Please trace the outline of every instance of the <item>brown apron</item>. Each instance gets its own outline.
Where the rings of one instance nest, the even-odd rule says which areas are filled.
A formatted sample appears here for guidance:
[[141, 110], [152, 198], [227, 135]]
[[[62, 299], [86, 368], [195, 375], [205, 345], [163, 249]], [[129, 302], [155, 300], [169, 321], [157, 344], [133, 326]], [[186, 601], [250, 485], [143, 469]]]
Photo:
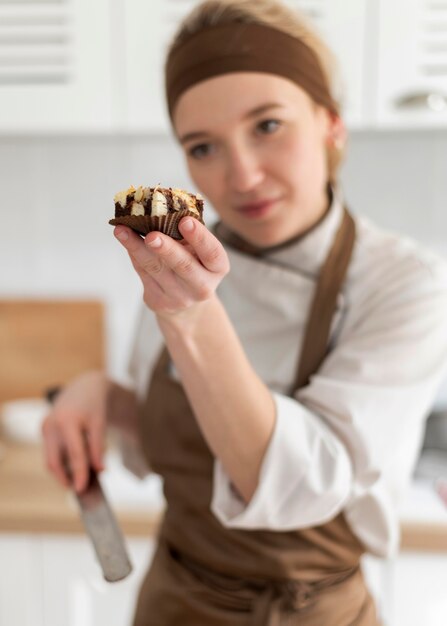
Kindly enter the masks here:
[[[169, 354], [164, 348], [152, 375], [147, 399], [142, 411], [141, 427], [144, 450], [152, 469], [163, 477], [167, 507], [159, 532], [157, 549], [151, 566], [141, 588], [133, 626], [295, 626], [374, 626], [378, 624], [373, 601], [365, 586], [359, 564], [364, 548], [351, 531], [342, 513], [325, 525], [293, 531], [249, 530], [230, 529], [221, 524], [210, 509], [214, 460], [191, 409], [181, 384], [169, 376]], [[308, 320], [298, 371], [296, 388], [303, 386], [318, 368], [326, 354], [331, 321], [337, 297], [344, 280], [355, 240], [355, 224], [346, 210], [328, 256], [321, 270]]]

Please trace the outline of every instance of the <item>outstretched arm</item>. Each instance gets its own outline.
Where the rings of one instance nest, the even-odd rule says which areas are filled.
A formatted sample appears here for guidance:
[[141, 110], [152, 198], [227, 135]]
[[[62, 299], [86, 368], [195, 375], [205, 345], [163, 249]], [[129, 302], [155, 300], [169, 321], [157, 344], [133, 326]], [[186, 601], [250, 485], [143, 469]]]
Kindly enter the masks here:
[[[129, 253], [133, 265], [142, 280], [146, 305], [156, 313], [160, 328], [200, 427], [211, 450], [220, 461], [244, 500], [248, 503], [257, 487], [261, 465], [275, 426], [275, 406], [272, 394], [253, 369], [247, 358], [224, 308], [215, 293], [217, 286], [229, 270], [228, 258], [219, 241], [200, 222], [185, 217], [179, 225], [185, 240], [181, 243], [159, 233], [152, 232], [143, 240], [131, 230], [119, 226], [114, 233], [119, 238], [119, 232], [127, 234], [127, 238], [121, 241]], [[193, 230], [186, 229], [189, 221]]]

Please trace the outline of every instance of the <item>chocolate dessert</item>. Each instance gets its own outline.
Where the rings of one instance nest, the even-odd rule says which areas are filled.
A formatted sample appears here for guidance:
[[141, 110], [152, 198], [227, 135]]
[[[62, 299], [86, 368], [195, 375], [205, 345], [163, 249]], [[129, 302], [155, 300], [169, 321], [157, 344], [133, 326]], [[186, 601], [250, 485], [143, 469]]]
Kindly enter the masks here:
[[117, 193], [114, 198], [115, 206], [115, 218], [108, 222], [113, 225], [121, 224], [131, 228], [140, 234], [145, 235], [154, 230], [162, 232], [177, 240], [183, 238], [178, 229], [179, 220], [188, 215], [203, 223], [203, 200], [200, 196], [189, 193], [179, 189], [157, 187], [144, 187], [140, 186], [136, 189], [132, 186], [126, 190]]

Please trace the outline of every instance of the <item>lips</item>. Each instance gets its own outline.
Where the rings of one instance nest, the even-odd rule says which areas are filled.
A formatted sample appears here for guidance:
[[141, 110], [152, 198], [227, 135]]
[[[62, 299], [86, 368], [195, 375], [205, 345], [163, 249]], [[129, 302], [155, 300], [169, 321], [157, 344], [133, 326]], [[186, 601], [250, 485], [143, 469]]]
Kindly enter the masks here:
[[279, 199], [267, 199], [247, 204], [240, 206], [237, 210], [242, 214], [247, 217], [259, 217], [265, 215], [273, 206]]

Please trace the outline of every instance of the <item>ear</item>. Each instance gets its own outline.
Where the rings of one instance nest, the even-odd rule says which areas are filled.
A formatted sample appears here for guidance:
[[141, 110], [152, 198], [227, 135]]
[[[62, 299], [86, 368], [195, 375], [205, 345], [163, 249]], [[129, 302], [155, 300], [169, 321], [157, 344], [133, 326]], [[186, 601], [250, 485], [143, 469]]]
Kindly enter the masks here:
[[326, 143], [329, 148], [334, 148], [339, 151], [343, 149], [346, 143], [347, 137], [347, 131], [343, 120], [337, 113], [326, 110], [327, 119], [326, 138]]

